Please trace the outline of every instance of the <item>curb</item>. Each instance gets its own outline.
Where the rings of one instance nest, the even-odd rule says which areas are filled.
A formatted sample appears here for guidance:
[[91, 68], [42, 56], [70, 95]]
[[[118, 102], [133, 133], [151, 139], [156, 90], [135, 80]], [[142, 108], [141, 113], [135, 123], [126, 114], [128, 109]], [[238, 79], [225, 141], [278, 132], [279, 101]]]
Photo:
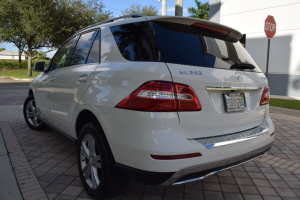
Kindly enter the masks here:
[[300, 118], [300, 111], [298, 110], [289, 109], [277, 107], [270, 106], [270, 114], [280, 115], [284, 117], [290, 118], [292, 118], [290, 117], [295, 118], [299, 120]]
[[274, 98], [279, 99], [292, 100], [296, 100], [300, 101], [300, 96], [296, 97], [298, 96], [287, 96], [275, 95], [271, 95], [271, 99]]
[[30, 82], [35, 79], [31, 79], [27, 78], [29, 79], [24, 79], [16, 78], [12, 76], [0, 76], [0, 79], [11, 79], [17, 81], [21, 81], [25, 82], [23, 81]]
[[48, 200], [47, 196], [39, 182], [26, 156], [23, 151], [23, 150], [18, 141], [9, 123], [8, 122], [4, 122], [0, 124], [3, 138], [6, 145], [7, 151], [17, 180], [19, 188], [22, 194], [24, 200], [36, 200], [34, 199], [43, 200]]

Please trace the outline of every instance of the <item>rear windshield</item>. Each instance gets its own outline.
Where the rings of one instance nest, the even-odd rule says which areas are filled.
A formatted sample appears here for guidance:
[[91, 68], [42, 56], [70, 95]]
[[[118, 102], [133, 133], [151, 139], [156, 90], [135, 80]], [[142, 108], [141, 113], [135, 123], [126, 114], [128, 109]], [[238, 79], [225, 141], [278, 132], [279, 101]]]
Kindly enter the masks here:
[[[144, 33], [139, 33], [139, 37], [137, 37], [137, 30], [127, 28], [129, 24], [113, 27], [111, 29], [120, 51], [125, 58], [132, 61], [154, 61], [170, 63], [203, 67], [218, 68], [236, 70], [262, 72], [259, 68], [240, 42], [232, 42], [224, 40], [227, 37], [219, 33], [218, 33], [203, 29], [200, 29], [196, 26], [187, 25], [167, 22], [155, 21], [147, 22], [143, 22], [143, 30], [139, 29], [139, 31], [143, 31]], [[120, 31], [129, 34], [130, 30], [136, 40], [138, 40], [141, 46], [147, 46], [145, 49], [151, 49], [151, 51], [143, 51], [143, 57], [149, 59], [132, 59], [128, 52], [136, 57], [142, 50], [135, 46], [138, 43], [124, 42], [128, 45], [125, 49], [119, 42], [123, 39], [124, 41], [129, 40], [125, 37], [120, 37]], [[144, 54], [149, 52], [155, 52], [156, 56], [151, 55], [147, 56]], [[147, 45], [142, 42], [143, 38], [152, 38], [146, 40]], [[131, 25], [136, 25], [140, 23], [136, 23]]]

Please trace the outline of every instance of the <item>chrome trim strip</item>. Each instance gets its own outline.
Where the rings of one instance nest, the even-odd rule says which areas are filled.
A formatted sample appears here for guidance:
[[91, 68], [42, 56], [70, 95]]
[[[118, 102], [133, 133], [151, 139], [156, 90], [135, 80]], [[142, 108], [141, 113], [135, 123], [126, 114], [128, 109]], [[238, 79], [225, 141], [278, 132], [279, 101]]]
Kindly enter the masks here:
[[232, 134], [206, 138], [194, 139], [196, 141], [204, 145], [207, 149], [223, 146], [227, 145], [241, 142], [253, 139], [270, 133], [269, 128], [267, 127], [258, 127], [253, 129], [237, 133]]
[[[198, 178], [189, 179], [189, 182], [202, 179], [214, 174], [220, 171], [233, 167], [237, 166], [246, 162], [249, 160], [250, 161], [257, 158], [261, 155], [263, 155], [265, 151], [269, 150], [271, 147], [273, 142], [270, 143], [262, 147], [246, 153], [226, 158], [225, 158], [221, 160], [217, 160], [210, 162], [191, 166], [183, 168], [173, 174], [168, 180], [161, 184], [163, 186], [168, 186], [172, 185], [183, 176], [194, 173], [208, 170], [218, 168], [224, 166], [224, 167], [217, 171], [214, 171], [203, 176]], [[179, 181], [181, 182], [175, 184], [185, 183], [185, 181]], [[237, 162], [242, 161], [244, 160], [244, 162], [240, 163]], [[232, 164], [232, 166], [228, 165]], [[237, 163], [239, 164], [234, 164]]]
[[173, 183], [172, 185], [176, 185], [183, 184], [190, 182], [197, 181], [197, 180], [201, 180], [215, 174], [228, 169], [241, 165], [254, 160], [259, 158], [263, 156], [264, 154], [260, 155], [259, 155], [253, 158], [241, 163], [234, 165], [233, 165], [229, 167], [224, 168], [216, 171], [214, 171], [204, 176], [196, 178], [183, 181]]
[[206, 86], [206, 90], [211, 91], [224, 91], [239, 90], [248, 90], [255, 91], [263, 89], [260, 87], [220, 87]]

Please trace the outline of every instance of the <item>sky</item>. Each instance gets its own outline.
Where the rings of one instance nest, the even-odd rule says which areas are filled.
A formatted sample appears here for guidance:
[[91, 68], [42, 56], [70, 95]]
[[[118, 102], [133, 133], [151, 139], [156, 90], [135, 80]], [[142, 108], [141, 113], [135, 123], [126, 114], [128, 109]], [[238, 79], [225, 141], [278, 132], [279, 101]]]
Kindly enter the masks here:
[[[162, 2], [157, 0], [102, 0], [102, 2], [105, 6], [105, 11], [109, 11], [113, 12], [113, 17], [117, 17], [121, 15], [121, 11], [125, 9], [130, 7], [131, 4], [137, 3], [143, 6], [147, 6], [151, 5], [155, 6], [158, 10], [159, 11], [159, 15], [161, 14], [161, 10]], [[195, 1], [193, 0], [183, 0], [183, 16], [189, 16], [187, 9], [191, 7], [196, 7]], [[170, 16], [174, 16], [175, 14], [175, 0], [167, 0], [167, 15]], [[11, 50], [18, 51], [18, 49], [11, 43], [2, 43], [1, 45], [0, 43], [0, 48], [6, 48], [7, 50]], [[53, 51], [48, 53], [47, 54], [48, 57], [52, 57], [56, 51]], [[209, 2], [209, 0], [200, 0], [201, 3]], [[44, 48], [43, 47], [42, 51], [48, 51], [48, 49]]]

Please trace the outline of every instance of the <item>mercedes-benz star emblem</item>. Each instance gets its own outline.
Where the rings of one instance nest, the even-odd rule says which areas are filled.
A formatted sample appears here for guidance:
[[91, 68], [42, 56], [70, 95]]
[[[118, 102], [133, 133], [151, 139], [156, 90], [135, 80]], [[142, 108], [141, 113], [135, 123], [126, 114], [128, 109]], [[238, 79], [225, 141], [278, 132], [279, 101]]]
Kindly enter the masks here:
[[242, 75], [238, 72], [235, 73], [235, 74], [237, 78], [237, 79], [239, 82], [243, 81], [243, 79]]

